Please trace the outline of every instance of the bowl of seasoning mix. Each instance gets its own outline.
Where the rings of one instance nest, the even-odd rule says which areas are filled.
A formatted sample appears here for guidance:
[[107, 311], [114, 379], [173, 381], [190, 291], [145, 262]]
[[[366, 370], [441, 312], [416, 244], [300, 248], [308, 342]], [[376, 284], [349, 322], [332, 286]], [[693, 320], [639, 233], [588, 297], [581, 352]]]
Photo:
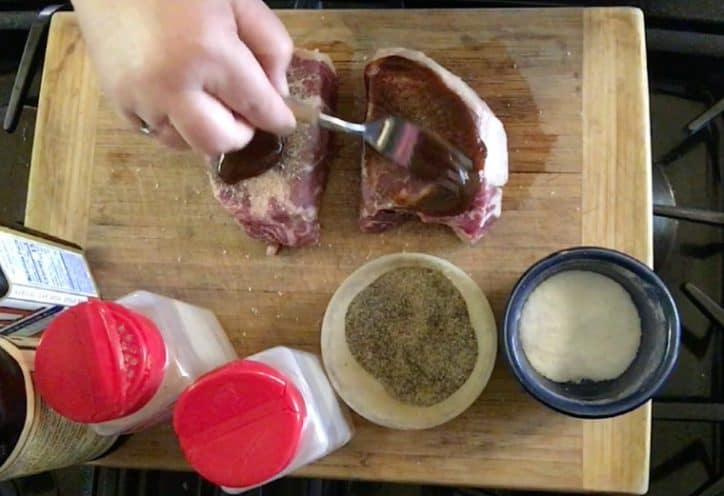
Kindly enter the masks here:
[[680, 328], [678, 310], [670, 293], [659, 277], [648, 267], [632, 257], [613, 250], [593, 247], [580, 247], [557, 252], [537, 262], [519, 279], [508, 300], [503, 326], [503, 346], [513, 372], [527, 391], [544, 404], [565, 414], [583, 418], [599, 418], [615, 416], [630, 411], [650, 399], [669, 377], [678, 355]]
[[492, 311], [483, 292], [465, 272], [446, 260], [421, 253], [403, 253], [380, 257], [359, 268], [344, 281], [330, 300], [322, 323], [321, 342], [323, 362], [330, 380], [340, 397], [358, 414], [376, 424], [395, 429], [426, 429], [445, 423], [463, 412], [476, 400], [489, 380], [494, 364], [497, 346], [497, 331]]

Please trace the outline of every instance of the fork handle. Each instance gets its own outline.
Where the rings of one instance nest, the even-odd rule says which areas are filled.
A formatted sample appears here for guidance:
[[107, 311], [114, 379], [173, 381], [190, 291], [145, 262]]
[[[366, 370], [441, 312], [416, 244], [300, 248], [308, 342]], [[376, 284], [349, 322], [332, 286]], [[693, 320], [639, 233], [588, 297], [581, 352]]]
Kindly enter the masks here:
[[285, 101], [297, 120], [306, 123], [319, 126], [334, 131], [363, 136], [365, 132], [365, 124], [352, 123], [344, 120], [324, 113], [315, 107], [300, 101], [292, 97], [287, 97]]

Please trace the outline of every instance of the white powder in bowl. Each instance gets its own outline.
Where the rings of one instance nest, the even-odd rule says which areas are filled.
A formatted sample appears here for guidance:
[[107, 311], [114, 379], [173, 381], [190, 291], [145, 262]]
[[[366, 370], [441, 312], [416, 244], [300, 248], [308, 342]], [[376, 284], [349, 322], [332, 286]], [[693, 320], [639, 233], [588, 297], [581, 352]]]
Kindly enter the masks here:
[[519, 331], [523, 349], [529, 362], [538, 373], [556, 382], [580, 382], [584, 380], [600, 381], [614, 379], [623, 373], [635, 358], [641, 338], [641, 319], [629, 293], [619, 283], [608, 277], [592, 271], [571, 270], [560, 272], [550, 277], [534, 289], [524, 304], [519, 324]]

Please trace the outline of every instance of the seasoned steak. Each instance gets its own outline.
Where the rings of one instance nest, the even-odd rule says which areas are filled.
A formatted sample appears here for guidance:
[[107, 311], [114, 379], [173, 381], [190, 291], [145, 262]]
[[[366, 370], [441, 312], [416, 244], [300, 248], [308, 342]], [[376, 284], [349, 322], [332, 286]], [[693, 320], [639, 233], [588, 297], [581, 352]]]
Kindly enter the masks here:
[[[276, 253], [280, 246], [296, 247], [317, 244], [320, 236], [319, 207], [328, 174], [326, 159], [330, 137], [329, 132], [315, 126], [299, 123], [296, 131], [290, 136], [283, 139], [281, 155], [276, 164], [261, 174], [234, 184], [226, 184], [213, 169], [209, 171], [214, 196], [242, 227], [249, 236], [267, 243], [269, 255]], [[330, 58], [320, 52], [297, 49], [288, 71], [288, 79], [291, 96], [330, 112], [335, 106], [338, 80]]]
[[461, 239], [471, 243], [478, 241], [501, 212], [502, 188], [508, 176], [507, 140], [503, 126], [485, 102], [462, 80], [422, 53], [407, 49], [397, 48], [380, 50], [365, 68], [365, 80], [367, 91], [367, 122], [389, 115], [397, 115], [439, 134], [471, 158], [480, 180], [480, 188], [465, 212], [448, 215], [428, 215], [415, 207], [435, 191], [430, 183], [414, 178], [404, 169], [391, 162], [365, 145], [362, 161], [362, 200], [360, 216], [360, 228], [367, 232], [380, 232], [402, 223], [416, 215], [422, 222], [448, 225]]

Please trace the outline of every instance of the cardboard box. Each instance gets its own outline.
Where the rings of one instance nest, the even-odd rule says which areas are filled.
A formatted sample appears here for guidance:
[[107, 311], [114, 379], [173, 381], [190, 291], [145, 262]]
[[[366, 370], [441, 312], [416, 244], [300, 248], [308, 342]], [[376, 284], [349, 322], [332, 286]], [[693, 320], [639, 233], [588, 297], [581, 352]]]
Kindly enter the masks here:
[[58, 313], [69, 307], [98, 296], [98, 291], [87, 262], [80, 248], [67, 242], [31, 231], [0, 226], [0, 335], [13, 335], [28, 336], [42, 331], [51, 319]]

